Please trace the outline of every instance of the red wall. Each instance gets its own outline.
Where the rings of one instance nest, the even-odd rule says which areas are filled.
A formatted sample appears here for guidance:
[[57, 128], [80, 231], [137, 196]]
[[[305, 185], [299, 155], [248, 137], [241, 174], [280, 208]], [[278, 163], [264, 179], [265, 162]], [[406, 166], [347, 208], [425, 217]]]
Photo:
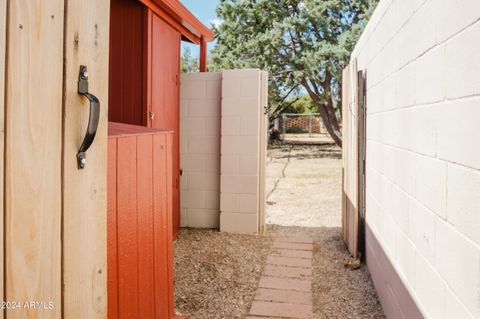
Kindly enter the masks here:
[[144, 42], [145, 27], [146, 23], [144, 7], [137, 0], [111, 0], [110, 43], [109, 100], [109, 121], [142, 125], [147, 125], [146, 121], [144, 97], [144, 71], [145, 67]]
[[[180, 53], [181, 33], [152, 11], [142, 5], [136, 0], [111, 0], [110, 55], [109, 100], [109, 120], [113, 122], [126, 123], [152, 127], [173, 132], [173, 179], [172, 184], [174, 237], [177, 237], [180, 226], [180, 196], [179, 185], [180, 181], [179, 152], [179, 93]], [[151, 119], [149, 112], [154, 115]]]
[[137, 319], [172, 318], [174, 314], [173, 301], [172, 205], [172, 134], [148, 128], [114, 123], [109, 124], [108, 173], [108, 319], [124, 318]]
[[180, 51], [181, 37], [180, 33], [155, 14], [152, 13], [151, 20], [151, 29], [150, 29], [152, 41], [151, 50], [151, 60], [150, 69], [152, 73], [151, 78], [151, 85], [152, 89], [150, 102], [151, 110], [155, 116], [151, 123], [152, 127], [173, 132], [173, 182], [172, 186], [173, 194], [173, 218], [174, 236], [177, 236], [180, 225], [180, 169], [179, 124], [180, 56]]

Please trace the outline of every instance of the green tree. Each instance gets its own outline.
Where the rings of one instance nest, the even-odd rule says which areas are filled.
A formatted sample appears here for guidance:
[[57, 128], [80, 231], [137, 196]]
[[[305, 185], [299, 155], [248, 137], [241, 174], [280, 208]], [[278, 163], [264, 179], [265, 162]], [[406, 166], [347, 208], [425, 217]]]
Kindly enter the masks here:
[[180, 58], [181, 68], [181, 73], [198, 72], [199, 70], [199, 59], [193, 56], [191, 52], [189, 47], [185, 47], [182, 54]]
[[309, 114], [314, 113], [318, 110], [317, 109], [310, 96], [308, 95], [301, 95], [293, 101], [292, 105], [285, 110], [286, 113]]
[[342, 141], [340, 128], [341, 118], [341, 80], [342, 70], [348, 62], [350, 54], [378, 0], [221, 0], [216, 13], [224, 22], [214, 29], [218, 43], [212, 54], [212, 64], [216, 69], [235, 68], [261, 68], [270, 72], [270, 108], [274, 114], [276, 109], [286, 109], [293, 96], [297, 96], [301, 88], [308, 93], [320, 114], [327, 130], [337, 144], [341, 147]]

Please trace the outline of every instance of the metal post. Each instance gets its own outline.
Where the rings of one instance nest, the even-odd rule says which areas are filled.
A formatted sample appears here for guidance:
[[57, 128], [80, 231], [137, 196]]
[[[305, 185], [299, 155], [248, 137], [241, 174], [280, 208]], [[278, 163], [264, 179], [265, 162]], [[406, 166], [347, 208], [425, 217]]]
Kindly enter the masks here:
[[311, 139], [312, 135], [312, 116], [309, 116], [309, 136]]

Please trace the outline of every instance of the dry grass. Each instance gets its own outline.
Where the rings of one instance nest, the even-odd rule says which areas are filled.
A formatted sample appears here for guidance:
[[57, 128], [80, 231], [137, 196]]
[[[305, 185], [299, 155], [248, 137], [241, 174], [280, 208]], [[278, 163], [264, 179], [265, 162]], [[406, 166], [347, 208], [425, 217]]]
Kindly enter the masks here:
[[243, 318], [250, 308], [266, 258], [271, 246], [272, 240], [270, 236], [238, 235], [221, 233], [211, 230], [201, 230], [183, 229], [174, 247], [175, 255], [175, 302], [176, 310], [190, 319], [197, 318], [213, 319], [217, 318], [226, 319]]

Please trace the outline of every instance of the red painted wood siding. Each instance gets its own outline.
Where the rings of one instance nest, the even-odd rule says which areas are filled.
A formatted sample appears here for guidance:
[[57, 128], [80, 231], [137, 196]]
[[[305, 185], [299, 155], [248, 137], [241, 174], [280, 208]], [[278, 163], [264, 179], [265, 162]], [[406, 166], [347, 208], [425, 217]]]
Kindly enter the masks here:
[[115, 123], [109, 123], [108, 175], [108, 319], [124, 318], [133, 319], [158, 319], [174, 317], [173, 298], [173, 269], [171, 196], [172, 174], [172, 134], [149, 128]]
[[144, 100], [144, 88], [145, 50], [144, 46], [145, 40], [146, 10], [142, 4], [135, 0], [111, 0], [110, 37], [109, 93], [109, 120], [115, 122], [127, 123], [139, 125], [146, 125], [147, 120], [146, 111], [146, 104]]
[[151, 127], [171, 131], [173, 132], [173, 160], [172, 164], [173, 174], [172, 194], [173, 198], [172, 206], [173, 214], [173, 225], [174, 237], [177, 236], [180, 225], [180, 168], [179, 123], [179, 100], [180, 52], [181, 34], [154, 13], [151, 16], [151, 82], [151, 110], [155, 115], [151, 123]]

